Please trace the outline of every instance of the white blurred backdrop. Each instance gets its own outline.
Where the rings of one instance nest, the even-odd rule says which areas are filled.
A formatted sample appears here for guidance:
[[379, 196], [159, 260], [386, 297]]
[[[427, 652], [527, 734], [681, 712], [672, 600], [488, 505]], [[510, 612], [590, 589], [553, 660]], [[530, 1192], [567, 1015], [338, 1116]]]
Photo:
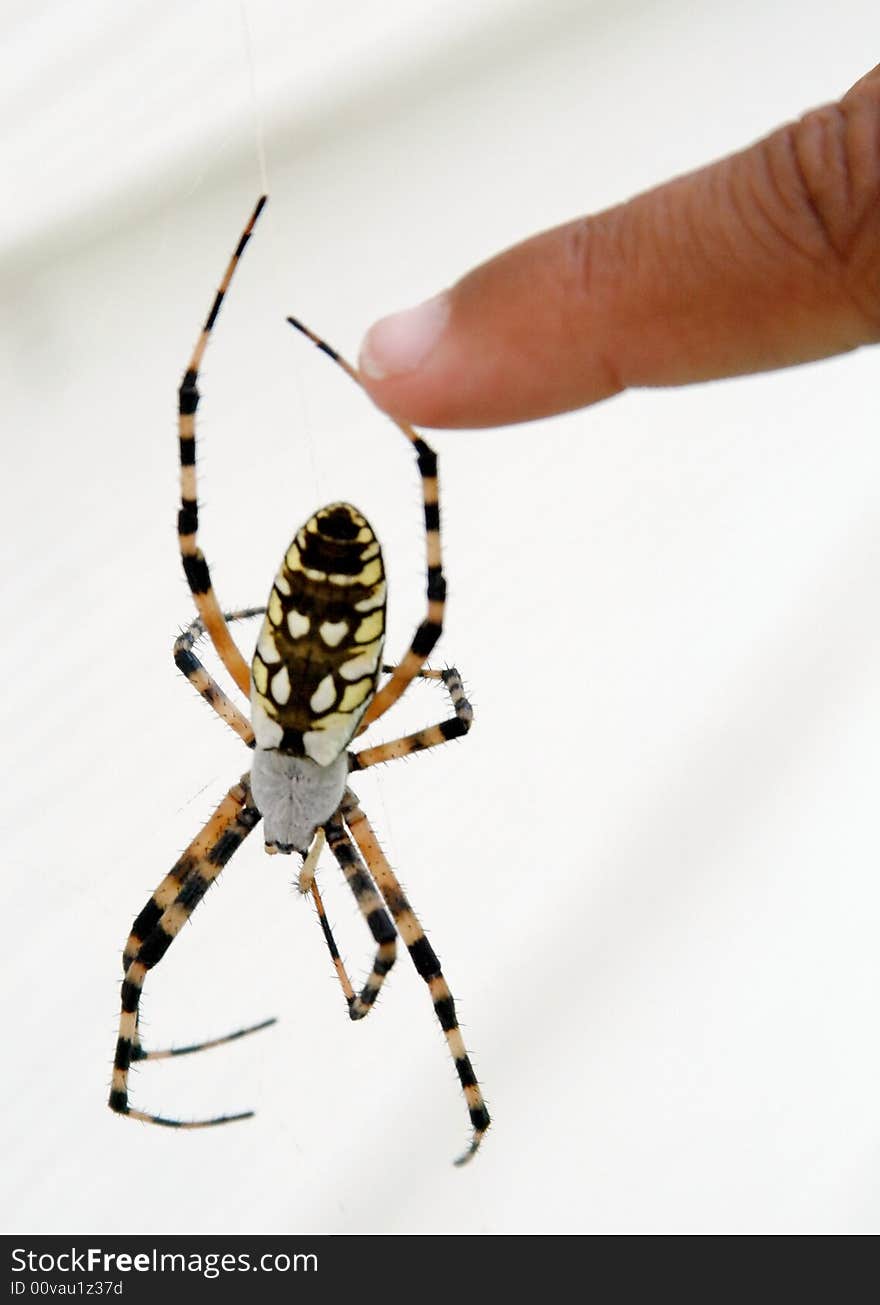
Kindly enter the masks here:
[[[495, 1123], [475, 1164], [460, 1172], [449, 1163], [467, 1139], [465, 1107], [425, 990], [404, 954], [371, 1018], [351, 1026], [312, 910], [290, 887], [296, 866], [249, 841], [147, 984], [143, 1014], [152, 1044], [185, 1043], [275, 1013], [276, 1028], [230, 1047], [133, 1073], [134, 1103], [184, 1117], [255, 1107], [255, 1120], [185, 1135], [121, 1121], [105, 1108], [118, 1014], [119, 953], [134, 915], [248, 759], [172, 666], [171, 640], [192, 611], [176, 548], [176, 386], [224, 265], [261, 187], [261, 140], [272, 199], [222, 314], [204, 369], [200, 426], [204, 545], [223, 604], [261, 603], [291, 533], [319, 503], [351, 498], [382, 536], [391, 583], [390, 652], [403, 649], [421, 609], [423, 565], [417, 474], [404, 441], [336, 369], [284, 324], [293, 312], [351, 354], [371, 319], [435, 292], [474, 263], [530, 232], [607, 205], [740, 146], [846, 88], [876, 61], [880, 21], [873, 1], [746, 0], [734, 7], [672, 0], [449, 0], [192, 2], [6, 0], [1, 21], [0, 389], [3, 397], [3, 926], [2, 1230], [33, 1233], [863, 1233], [877, 1230], [880, 1129], [877, 786], [880, 767], [880, 466], [876, 350], [787, 372], [676, 391], [632, 393], [584, 413], [501, 432], [438, 433], [450, 607], [440, 658], [462, 668], [478, 717], [468, 740], [366, 777], [357, 786], [443, 962]], [[360, 977], [372, 946], [331, 860], [320, 875], [344, 956]], [[422, 685], [377, 732], [385, 738], [440, 715], [441, 695]]]

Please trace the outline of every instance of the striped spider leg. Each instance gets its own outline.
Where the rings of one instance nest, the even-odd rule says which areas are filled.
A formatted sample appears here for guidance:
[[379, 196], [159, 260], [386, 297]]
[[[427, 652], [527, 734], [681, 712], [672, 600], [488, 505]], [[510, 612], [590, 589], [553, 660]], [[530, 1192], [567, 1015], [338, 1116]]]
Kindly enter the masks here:
[[472, 1127], [472, 1137], [469, 1147], [455, 1162], [459, 1166], [469, 1161], [476, 1152], [490, 1124], [490, 1118], [459, 1028], [453, 998], [441, 969], [439, 959], [427, 939], [419, 921], [390, 866], [366, 817], [352, 791], [347, 788], [342, 807], [345, 821], [377, 884], [421, 978], [426, 982], [436, 1015], [446, 1038], [465, 1097]]
[[[239, 710], [210, 675], [193, 651], [196, 642], [207, 633], [202, 617], [197, 617], [175, 640], [173, 651], [175, 664], [197, 691], [226, 724], [230, 726], [249, 747], [254, 747], [254, 734], [249, 720]], [[265, 607], [256, 607], [223, 614], [223, 619], [226, 624], [265, 615]]]
[[250, 687], [248, 667], [230, 634], [212, 586], [209, 569], [203, 553], [197, 545], [198, 509], [196, 486], [196, 468], [195, 419], [199, 401], [198, 378], [203, 356], [216, 320], [235, 271], [267, 199], [265, 195], [260, 197], [229, 263], [199, 337], [178, 391], [178, 423], [180, 471], [181, 506], [178, 516], [178, 534], [183, 567], [198, 612], [223, 664], [242, 693], [247, 697]]
[[[168, 1052], [143, 1052], [138, 1039], [139, 1004], [146, 973], [156, 965], [226, 863], [262, 819], [266, 852], [301, 856], [300, 889], [311, 894], [352, 1020], [367, 1016], [395, 960], [398, 931], [429, 991], [462, 1084], [472, 1126], [471, 1144], [457, 1164], [474, 1155], [490, 1120], [460, 1034], [453, 1001], [437, 959], [347, 782], [351, 773], [463, 736], [471, 726], [472, 712], [455, 668], [434, 672], [423, 665], [441, 633], [445, 599], [441, 557], [436, 455], [413, 429], [397, 423], [415, 449], [422, 483], [427, 555], [427, 613], [399, 665], [383, 666], [386, 586], [381, 546], [366, 518], [349, 503], [332, 503], [313, 514], [294, 536], [278, 570], [265, 607], [224, 614], [213, 589], [207, 562], [198, 546], [195, 422], [201, 361], [231, 279], [266, 198], [259, 201], [223, 277], [179, 390], [181, 498], [178, 526], [182, 562], [199, 616], [175, 641], [175, 663], [211, 707], [252, 751], [252, 764], [167, 875], [135, 921], [123, 957], [122, 1007], [110, 1107], [146, 1122], [178, 1127], [202, 1127], [247, 1117], [251, 1112], [186, 1122], [133, 1109], [128, 1102], [128, 1070], [133, 1061], [200, 1050], [266, 1027], [270, 1020], [219, 1038]], [[342, 871], [376, 945], [372, 969], [357, 994], [341, 961], [316, 883], [317, 864], [325, 840]], [[416, 677], [443, 682], [453, 705], [454, 717], [388, 743], [350, 752], [349, 743], [390, 708]], [[249, 719], [208, 673], [193, 650], [202, 634], [208, 634], [228, 674], [251, 701]], [[250, 668], [228, 629], [231, 622], [264, 615]], [[357, 374], [334, 350], [294, 319], [288, 319], [357, 381]]]
[[347, 832], [341, 816], [338, 812], [325, 826], [327, 842], [355, 897], [356, 901], [377, 946], [372, 968], [359, 993], [356, 995], [340, 958], [328, 924], [325, 929], [325, 937], [333, 959], [348, 1006], [350, 1017], [355, 1020], [365, 1017], [373, 1007], [386, 977], [396, 960], [396, 931], [385, 910], [368, 871]]
[[[450, 718], [406, 736], [350, 754], [350, 767], [353, 772], [434, 747], [467, 734], [473, 722], [473, 710], [465, 695], [460, 674], [454, 666], [443, 670], [419, 669], [417, 677], [442, 682], [448, 692], [455, 715]], [[394, 671], [394, 667], [383, 667], [383, 671]]]
[[205, 826], [168, 873], [134, 923], [123, 956], [122, 1005], [109, 1104], [114, 1111], [147, 1122], [173, 1127], [197, 1128], [249, 1117], [252, 1111], [196, 1121], [182, 1121], [133, 1109], [128, 1103], [128, 1074], [131, 1062], [204, 1049], [261, 1029], [275, 1021], [269, 1020], [226, 1037], [167, 1052], [144, 1052], [139, 1043], [138, 1024], [140, 1000], [146, 973], [157, 964], [232, 855], [260, 820], [260, 814], [253, 804], [247, 774], [228, 793]]

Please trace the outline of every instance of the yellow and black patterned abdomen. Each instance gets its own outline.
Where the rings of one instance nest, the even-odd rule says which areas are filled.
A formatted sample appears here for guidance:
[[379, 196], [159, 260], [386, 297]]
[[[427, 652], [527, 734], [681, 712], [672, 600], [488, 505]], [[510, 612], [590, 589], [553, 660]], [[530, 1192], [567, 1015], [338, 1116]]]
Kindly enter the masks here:
[[251, 668], [251, 706], [257, 746], [295, 756], [307, 756], [321, 766], [329, 765], [348, 745], [374, 693], [380, 671], [385, 629], [386, 584], [380, 544], [366, 519], [350, 504], [335, 503], [321, 509], [297, 532], [275, 579]]

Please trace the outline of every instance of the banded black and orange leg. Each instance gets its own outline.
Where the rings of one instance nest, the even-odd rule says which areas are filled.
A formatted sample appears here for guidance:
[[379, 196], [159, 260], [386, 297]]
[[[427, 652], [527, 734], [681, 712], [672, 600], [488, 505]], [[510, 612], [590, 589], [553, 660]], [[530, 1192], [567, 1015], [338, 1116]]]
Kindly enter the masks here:
[[327, 842], [345, 877], [377, 946], [372, 968], [359, 994], [355, 994], [346, 973], [325, 917], [322, 924], [349, 1007], [350, 1017], [354, 1020], [364, 1018], [373, 1007], [386, 977], [396, 961], [396, 931], [366, 868], [345, 829], [341, 819], [335, 816], [325, 826]]
[[[446, 594], [446, 583], [443, 575], [440, 530], [439, 489], [436, 454], [424, 438], [408, 424], [391, 417], [393, 422], [414, 447], [421, 479], [426, 539], [427, 581], [427, 612], [401, 662], [395, 667], [391, 678], [375, 695], [362, 720], [358, 733], [362, 732], [389, 709], [399, 698], [424, 664], [438, 640], [442, 631]], [[362, 385], [356, 369], [325, 341], [294, 317], [290, 316], [286, 320], [341, 367], [356, 384]]]
[[179, 391], [179, 433], [181, 505], [178, 517], [178, 534], [183, 567], [199, 614], [221, 660], [240, 690], [248, 697], [250, 690], [250, 676], [248, 667], [230, 634], [212, 585], [209, 569], [203, 553], [197, 544], [198, 512], [196, 466], [195, 416], [199, 401], [198, 375], [210, 335], [236, 268], [266, 201], [266, 196], [262, 196], [248, 222], [227, 268], [184, 375]]
[[270, 1020], [215, 1040], [165, 1052], [144, 1052], [139, 1045], [138, 1022], [140, 999], [146, 975], [160, 960], [232, 855], [260, 820], [260, 814], [251, 802], [248, 776], [244, 776], [229, 791], [209, 821], [163, 881], [135, 921], [123, 957], [122, 1005], [109, 1104], [113, 1111], [144, 1121], [172, 1127], [192, 1128], [203, 1127], [249, 1117], [253, 1111], [195, 1121], [182, 1121], [131, 1109], [128, 1100], [128, 1073], [132, 1062], [194, 1051], [228, 1042], [275, 1022]]
[[[310, 894], [314, 901], [320, 925], [352, 1019], [362, 1019], [372, 1008], [385, 977], [392, 967], [396, 958], [396, 932], [386, 914], [374, 886], [340, 822], [336, 820], [328, 823], [326, 839], [324, 830], [319, 829], [299, 876], [299, 889], [304, 894]], [[318, 860], [325, 841], [329, 841], [335, 856], [343, 870], [378, 945], [372, 970], [360, 994], [356, 995], [338, 949], [315, 878]], [[342, 844], [348, 848], [348, 854], [342, 849]], [[330, 823], [333, 827], [331, 839]]]
[[[320, 855], [326, 843], [324, 829], [319, 827], [316, 832], [312, 845], [300, 871], [298, 882], [299, 891], [304, 895], [310, 894], [314, 901], [319, 922], [338, 978], [347, 1002], [353, 1001], [355, 995], [336, 944], [323, 902], [315, 878]], [[276, 851], [267, 847], [267, 851]]]
[[[206, 632], [202, 618], [198, 617], [175, 639], [173, 651], [175, 664], [200, 695], [222, 719], [251, 748], [254, 744], [254, 735], [250, 722], [225, 693], [209, 673], [194, 652], [194, 646]], [[263, 615], [266, 607], [257, 607], [222, 614], [226, 624]]]
[[337, 946], [335, 940], [317, 884], [313, 881], [307, 890], [311, 895], [315, 903], [318, 917], [327, 947], [344, 995], [349, 1006], [355, 999], [355, 994]]
[[441, 680], [447, 689], [455, 714], [452, 718], [403, 737], [349, 754], [349, 765], [352, 772], [365, 769], [371, 766], [434, 747], [467, 734], [473, 722], [473, 709], [465, 695], [461, 678], [456, 668], [451, 667], [441, 671], [423, 670], [418, 671], [419, 677]]
[[442, 972], [440, 963], [386, 858], [368, 821], [352, 792], [347, 789], [340, 809], [347, 825], [390, 911], [396, 926], [406, 945], [418, 973], [427, 984], [437, 1018], [442, 1028], [462, 1086], [473, 1131], [471, 1143], [466, 1152], [454, 1162], [459, 1166], [472, 1158], [490, 1124], [490, 1118], [459, 1028], [453, 998]]

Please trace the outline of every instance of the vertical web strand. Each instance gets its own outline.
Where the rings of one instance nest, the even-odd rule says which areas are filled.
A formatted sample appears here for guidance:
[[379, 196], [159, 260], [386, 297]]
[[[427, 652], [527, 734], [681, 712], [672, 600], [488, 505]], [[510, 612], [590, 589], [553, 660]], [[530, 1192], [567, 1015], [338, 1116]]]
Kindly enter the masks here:
[[261, 193], [266, 194], [270, 193], [266, 156], [264, 127], [261, 107], [257, 87], [256, 70], [250, 26], [247, 11], [247, 0], [240, 0], [239, 6], [241, 19], [244, 47], [248, 68], [251, 109], [257, 158], [260, 175]]

